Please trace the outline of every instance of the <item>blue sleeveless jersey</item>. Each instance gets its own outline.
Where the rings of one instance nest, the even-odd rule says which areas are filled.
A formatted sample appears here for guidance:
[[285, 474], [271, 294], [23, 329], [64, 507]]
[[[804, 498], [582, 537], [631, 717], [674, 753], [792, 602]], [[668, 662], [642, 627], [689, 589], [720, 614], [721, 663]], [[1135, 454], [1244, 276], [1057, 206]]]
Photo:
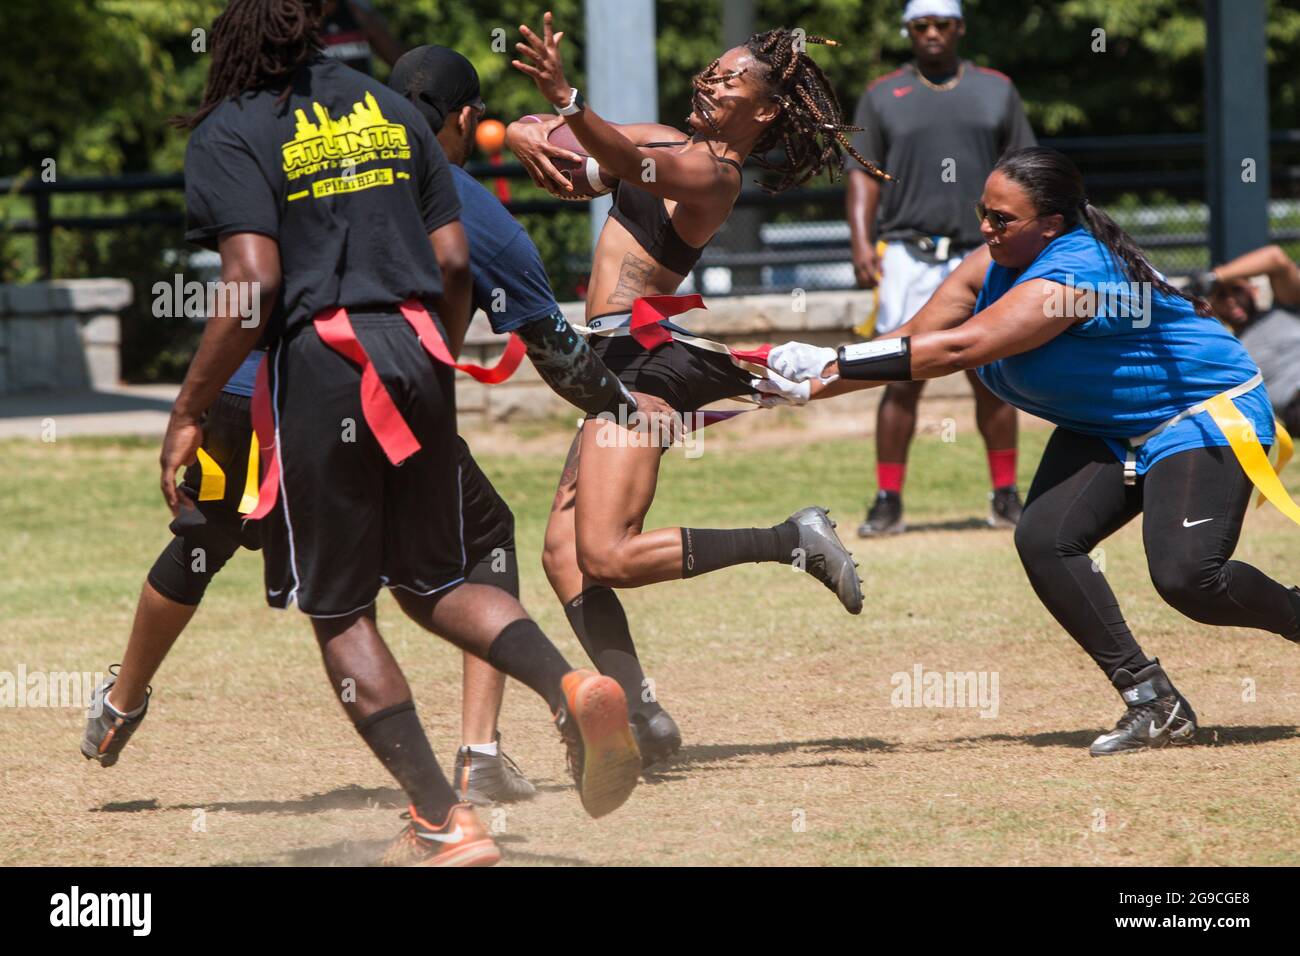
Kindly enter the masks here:
[[[1052, 241], [1026, 269], [1019, 271], [991, 263], [976, 304], [976, 312], [986, 309], [1017, 284], [1035, 279], [1098, 291], [1096, 314], [1035, 349], [989, 363], [976, 371], [989, 389], [1011, 405], [1073, 431], [1102, 438], [1121, 461], [1128, 450], [1125, 440], [1143, 435], [1188, 408], [1249, 379], [1259, 370], [1242, 345], [1215, 318], [1198, 316], [1188, 301], [1152, 290], [1146, 302], [1136, 296], [1120, 262], [1084, 228], [1077, 227]], [[1191, 448], [1229, 445], [1228, 440], [1207, 413], [1200, 413], [1146, 441], [1137, 454], [1137, 473], [1142, 474], [1162, 458]], [[1253, 424], [1262, 444], [1274, 442], [1273, 414], [1264, 384], [1233, 400]]]

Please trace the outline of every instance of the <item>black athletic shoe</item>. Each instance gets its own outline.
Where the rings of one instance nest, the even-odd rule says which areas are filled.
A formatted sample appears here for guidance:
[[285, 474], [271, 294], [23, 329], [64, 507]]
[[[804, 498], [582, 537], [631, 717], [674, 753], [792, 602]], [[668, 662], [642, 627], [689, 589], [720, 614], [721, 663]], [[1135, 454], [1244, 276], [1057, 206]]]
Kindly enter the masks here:
[[501, 734], [496, 734], [497, 755], [490, 755], [471, 750], [468, 746], [460, 747], [456, 756], [454, 772], [457, 793], [461, 800], [479, 806], [486, 806], [496, 803], [518, 802], [530, 799], [537, 793], [534, 785], [526, 779], [515, 762], [501, 749]]
[[1299, 645], [1300, 645], [1300, 587], [1291, 587], [1292, 596], [1292, 603], [1296, 610], [1295, 614], [1297, 623], [1296, 629], [1289, 634], [1282, 635], [1288, 640]]
[[115, 664], [110, 669], [110, 676], [104, 679], [93, 691], [80, 747], [81, 752], [85, 758], [97, 760], [101, 766], [108, 767], [116, 763], [121, 751], [147, 714], [151, 688], [147, 688], [144, 708], [138, 715], [129, 718], [113, 709], [107, 702], [108, 692], [115, 682], [119, 665]]
[[660, 763], [666, 762], [680, 749], [682, 741], [680, 730], [671, 717], [666, 711], [661, 710], [648, 718], [642, 713], [632, 713], [630, 723], [642, 757], [642, 767], [647, 768]]
[[861, 582], [853, 556], [844, 546], [835, 532], [835, 523], [831, 521], [825, 508], [814, 506], [799, 510], [789, 518], [799, 530], [799, 548], [804, 560], [803, 570], [834, 592], [849, 613], [859, 615], [863, 606]]
[[864, 522], [858, 526], [857, 532], [859, 537], [866, 538], [901, 533], [906, 529], [903, 517], [903, 508], [900, 493], [881, 490], [877, 495], [866, 515]]
[[987, 520], [990, 527], [995, 528], [1014, 528], [1019, 522], [1023, 508], [1018, 492], [1014, 485], [996, 489], [990, 493], [990, 513]]
[[1194, 737], [1197, 727], [1195, 714], [1188, 703], [1172, 684], [1156, 660], [1135, 674], [1121, 668], [1112, 681], [1128, 708], [1113, 730], [1098, 737], [1089, 748], [1091, 756], [1101, 756], [1148, 748], [1157, 749], [1172, 743], [1188, 743]]

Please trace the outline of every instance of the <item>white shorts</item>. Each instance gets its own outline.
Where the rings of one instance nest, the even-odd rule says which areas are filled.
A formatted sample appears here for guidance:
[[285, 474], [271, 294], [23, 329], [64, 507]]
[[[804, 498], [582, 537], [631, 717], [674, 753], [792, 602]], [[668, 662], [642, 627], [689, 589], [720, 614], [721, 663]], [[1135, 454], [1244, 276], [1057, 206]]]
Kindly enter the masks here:
[[912, 318], [961, 262], [963, 257], [956, 255], [944, 262], [936, 263], [926, 261], [915, 254], [910, 244], [898, 240], [880, 244], [885, 248], [881, 257], [881, 276], [877, 291], [874, 328], [870, 334], [879, 335], [894, 331]]

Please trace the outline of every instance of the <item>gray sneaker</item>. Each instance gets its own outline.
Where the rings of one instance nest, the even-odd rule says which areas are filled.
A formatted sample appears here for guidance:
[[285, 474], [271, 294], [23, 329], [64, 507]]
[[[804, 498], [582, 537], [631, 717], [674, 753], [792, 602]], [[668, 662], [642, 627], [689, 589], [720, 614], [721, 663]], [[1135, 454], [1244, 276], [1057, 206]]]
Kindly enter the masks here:
[[1172, 684], [1156, 659], [1135, 674], [1121, 668], [1115, 673], [1113, 684], [1128, 707], [1114, 729], [1096, 738], [1089, 749], [1092, 756], [1102, 756], [1144, 749], [1158, 749], [1171, 744], [1189, 743], [1193, 741], [1197, 728], [1196, 716], [1190, 705]]
[[859, 614], [863, 606], [861, 583], [852, 554], [844, 547], [834, 530], [836, 526], [824, 508], [813, 506], [798, 511], [789, 518], [799, 529], [799, 546], [804, 562], [804, 570], [835, 593], [845, 608], [852, 614]]
[[504, 753], [501, 747], [501, 737], [499, 732], [496, 737], [498, 752], [496, 756], [487, 755], [472, 751], [466, 745], [459, 748], [455, 761], [454, 776], [458, 796], [463, 800], [479, 806], [530, 800], [537, 793], [534, 785], [525, 778], [515, 762]]
[[147, 714], [151, 688], [147, 688], [144, 708], [139, 715], [129, 718], [115, 711], [107, 701], [108, 692], [115, 682], [119, 665], [113, 665], [110, 669], [110, 676], [104, 679], [94, 690], [87, 713], [87, 721], [80, 747], [81, 752], [85, 758], [97, 760], [101, 766], [108, 767], [116, 763], [120, 753]]

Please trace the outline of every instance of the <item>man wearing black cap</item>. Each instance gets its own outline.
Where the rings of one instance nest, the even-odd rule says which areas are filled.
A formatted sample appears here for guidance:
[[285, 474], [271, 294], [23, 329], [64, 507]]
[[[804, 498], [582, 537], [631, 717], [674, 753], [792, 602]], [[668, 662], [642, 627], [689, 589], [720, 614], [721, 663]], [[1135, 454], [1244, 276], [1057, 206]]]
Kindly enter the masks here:
[[[462, 220], [470, 247], [474, 305], [485, 312], [495, 333], [515, 333], [523, 339], [534, 367], [555, 392], [590, 414], [609, 412], [618, 417], [620, 404], [646, 415], [672, 414], [667, 404], [652, 396], [628, 392], [589, 347], [586, 340], [569, 326], [556, 302], [538, 250], [519, 223], [490, 192], [462, 168], [474, 149], [476, 127], [485, 110], [475, 69], [465, 57], [443, 46], [424, 46], [408, 52], [396, 64], [389, 84], [409, 98], [429, 121], [448, 160], [462, 207]], [[645, 763], [654, 763], [681, 744], [678, 729], [656, 701], [630, 700], [632, 724]], [[609, 657], [626, 653], [621, 647], [614, 650], [592, 648], [586, 628], [577, 625], [570, 613], [570, 624], [589, 655], [605, 673]], [[472, 696], [480, 700], [499, 699], [488, 676], [492, 672], [466, 662], [466, 701], [470, 700], [469, 680], [483, 673], [483, 688]], [[467, 711], [464, 740], [481, 739], [490, 724], [473, 725]], [[472, 746], [458, 756], [478, 759]]]

